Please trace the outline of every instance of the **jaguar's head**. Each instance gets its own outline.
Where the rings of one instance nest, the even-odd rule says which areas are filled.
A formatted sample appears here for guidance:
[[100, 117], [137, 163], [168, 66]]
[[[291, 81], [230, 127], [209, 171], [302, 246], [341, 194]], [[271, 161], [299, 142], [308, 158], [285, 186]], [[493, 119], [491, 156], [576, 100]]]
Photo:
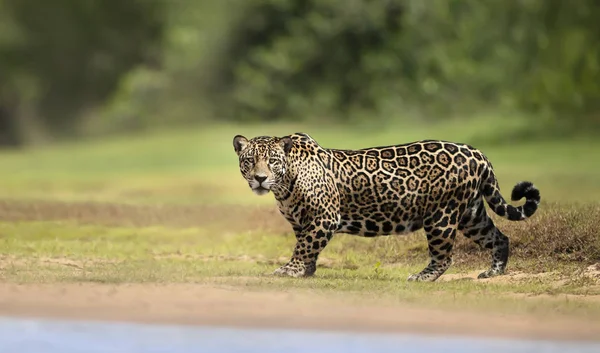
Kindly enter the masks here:
[[259, 136], [249, 140], [245, 137], [240, 135], [236, 135], [233, 140], [234, 149], [239, 158], [240, 171], [254, 193], [258, 195], [263, 195], [282, 186], [283, 179], [287, 170], [287, 157], [293, 145], [292, 139], [286, 136], [281, 138], [275, 137]]

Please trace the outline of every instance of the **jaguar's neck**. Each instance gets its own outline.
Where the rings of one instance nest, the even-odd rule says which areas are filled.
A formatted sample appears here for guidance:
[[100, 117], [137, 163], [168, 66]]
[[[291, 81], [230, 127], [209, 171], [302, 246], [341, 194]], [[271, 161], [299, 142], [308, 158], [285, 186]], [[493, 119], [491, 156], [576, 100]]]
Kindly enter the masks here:
[[277, 187], [271, 188], [276, 200], [281, 202], [287, 200], [292, 194], [294, 190], [298, 174], [298, 165], [299, 159], [297, 155], [291, 153], [288, 157], [286, 169], [284, 176], [281, 181]]

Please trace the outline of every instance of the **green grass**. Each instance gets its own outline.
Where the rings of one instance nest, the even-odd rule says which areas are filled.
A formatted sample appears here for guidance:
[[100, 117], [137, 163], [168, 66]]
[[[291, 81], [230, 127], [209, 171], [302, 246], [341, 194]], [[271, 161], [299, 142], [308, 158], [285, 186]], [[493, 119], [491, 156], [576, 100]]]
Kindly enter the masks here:
[[[340, 235], [335, 237], [321, 255], [317, 279], [294, 281], [270, 278], [270, 272], [287, 261], [295, 240], [288, 230], [281, 231], [277, 225], [256, 231], [252, 224], [260, 224], [261, 220], [246, 220], [248, 231], [240, 232], [230, 225], [216, 223], [193, 227], [139, 226], [107, 226], [68, 221], [0, 221], [0, 254], [6, 254], [2, 260], [5, 281], [39, 281], [160, 282], [205, 282], [217, 277], [234, 284], [241, 277], [259, 277], [251, 285], [265, 285], [280, 288], [290, 285], [301, 288], [320, 288], [344, 291], [364, 291], [375, 290], [394, 295], [407, 288], [406, 276], [419, 270], [427, 263], [426, 242], [421, 231], [407, 237], [384, 237], [371, 239]], [[572, 293], [600, 293], [600, 289], [582, 276], [574, 276], [575, 271], [600, 257], [600, 242], [595, 232], [595, 225], [585, 220], [585, 216], [600, 219], [600, 209], [571, 208], [548, 212], [543, 211], [525, 228], [514, 223], [498, 223], [511, 237], [513, 243], [510, 269], [514, 272], [524, 271], [533, 275], [509, 281], [487, 282], [459, 279], [426, 288], [475, 294], [483, 288], [512, 293]], [[483, 270], [488, 267], [489, 255], [461, 237], [455, 255], [455, 265], [446, 273], [449, 275]], [[557, 214], [570, 214], [571, 218], [557, 221]], [[559, 237], [547, 229], [563, 232], [561, 240], [551, 240]], [[549, 271], [553, 275], [537, 277], [532, 274]], [[569, 224], [572, 218], [577, 224]]]
[[297, 131], [308, 132], [325, 147], [354, 148], [401, 143], [419, 139], [436, 138], [472, 143], [483, 150], [493, 163], [502, 187], [508, 194], [516, 182], [525, 179], [533, 181], [540, 188], [544, 200], [557, 201], [595, 201], [600, 199], [600, 164], [596, 162], [600, 148], [600, 141], [587, 140], [520, 142], [500, 146], [494, 143], [486, 144], [486, 136], [500, 135], [506, 131], [499, 128], [498, 122], [488, 123], [484, 120], [472, 126], [451, 122], [428, 126], [392, 126], [381, 129], [369, 128], [342, 128], [335, 126], [312, 127], [308, 126], [275, 124], [264, 127], [219, 125], [180, 131], [164, 131], [83, 143], [73, 143], [27, 151], [0, 152], [0, 164], [4, 173], [0, 183], [0, 197], [75, 200], [113, 201], [135, 203], [159, 202], [174, 203], [222, 203], [267, 204], [273, 202], [268, 198], [257, 198], [249, 192], [237, 168], [237, 159], [232, 146], [233, 135], [240, 133], [250, 137], [262, 134], [282, 135]]
[[[0, 275], [3, 280], [14, 282], [190, 282], [230, 284], [265, 290], [305, 290], [332, 293], [356, 293], [418, 303], [445, 306], [497, 307], [506, 310], [558, 311], [600, 314], [592, 302], [577, 300], [524, 300], [523, 294], [545, 294], [600, 295], [600, 290], [595, 280], [576, 274], [588, 265], [600, 260], [600, 238], [596, 232], [600, 223], [600, 167], [598, 161], [600, 141], [585, 140], [524, 141], [500, 145], [485, 140], [518, 127], [518, 121], [483, 120], [466, 127], [453, 121], [437, 125], [342, 128], [335, 126], [270, 125], [265, 127], [221, 125], [178, 131], [164, 131], [97, 141], [78, 142], [21, 151], [5, 151], [0, 153], [3, 176], [0, 180], [0, 199], [11, 200], [0, 213]], [[272, 278], [269, 274], [289, 257], [294, 243], [290, 228], [282, 224], [279, 213], [266, 213], [274, 203], [271, 196], [255, 197], [239, 174], [231, 140], [234, 135], [282, 135], [298, 131], [308, 132], [325, 147], [354, 148], [401, 143], [426, 138], [437, 138], [477, 144], [492, 161], [505, 194], [520, 180], [532, 180], [541, 191], [543, 201], [539, 213], [530, 221], [521, 223], [497, 222], [512, 240], [511, 271], [525, 271], [527, 276], [495, 281], [459, 279], [437, 282], [433, 284], [407, 283], [405, 277], [424, 268], [427, 261], [425, 238], [421, 232], [405, 238], [364, 239], [341, 235], [335, 237], [322, 254], [316, 277], [307, 279]], [[454, 265], [446, 274], [471, 274], [488, 268], [489, 255], [460, 239]], [[147, 208], [125, 211], [103, 206], [87, 209], [80, 201], [144, 206], [161, 204], [166, 215], [150, 214]], [[204, 209], [182, 216], [176, 206], [185, 204]], [[17, 203], [33, 204], [16, 216]], [[73, 208], [61, 213], [56, 210], [65, 205]]]

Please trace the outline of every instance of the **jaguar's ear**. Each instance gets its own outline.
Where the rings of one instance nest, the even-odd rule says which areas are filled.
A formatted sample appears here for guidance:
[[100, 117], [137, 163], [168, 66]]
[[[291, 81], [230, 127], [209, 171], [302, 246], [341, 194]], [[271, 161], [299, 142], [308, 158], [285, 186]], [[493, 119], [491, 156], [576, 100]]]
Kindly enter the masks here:
[[248, 141], [244, 136], [240, 135], [236, 135], [233, 140], [233, 143], [234, 149], [237, 155], [239, 156], [241, 152], [246, 146], [248, 142]]
[[287, 136], [280, 139], [279, 144], [282, 148], [287, 156], [288, 152], [289, 153], [293, 146], [293, 142], [291, 138], [288, 136]]

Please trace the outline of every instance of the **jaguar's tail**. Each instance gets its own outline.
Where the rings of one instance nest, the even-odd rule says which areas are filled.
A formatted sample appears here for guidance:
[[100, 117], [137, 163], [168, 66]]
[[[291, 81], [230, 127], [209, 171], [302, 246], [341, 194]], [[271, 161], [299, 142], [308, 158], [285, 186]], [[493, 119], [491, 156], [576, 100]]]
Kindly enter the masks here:
[[526, 199], [525, 204], [521, 206], [513, 206], [507, 203], [501, 194], [499, 188], [498, 183], [492, 171], [490, 171], [489, 175], [485, 182], [481, 185], [481, 191], [486, 201], [492, 210], [498, 215], [512, 221], [517, 221], [524, 220], [532, 216], [536, 211], [540, 202], [540, 192], [530, 181], [522, 181], [516, 184], [512, 191], [511, 197], [512, 201], [517, 201], [523, 198]]

